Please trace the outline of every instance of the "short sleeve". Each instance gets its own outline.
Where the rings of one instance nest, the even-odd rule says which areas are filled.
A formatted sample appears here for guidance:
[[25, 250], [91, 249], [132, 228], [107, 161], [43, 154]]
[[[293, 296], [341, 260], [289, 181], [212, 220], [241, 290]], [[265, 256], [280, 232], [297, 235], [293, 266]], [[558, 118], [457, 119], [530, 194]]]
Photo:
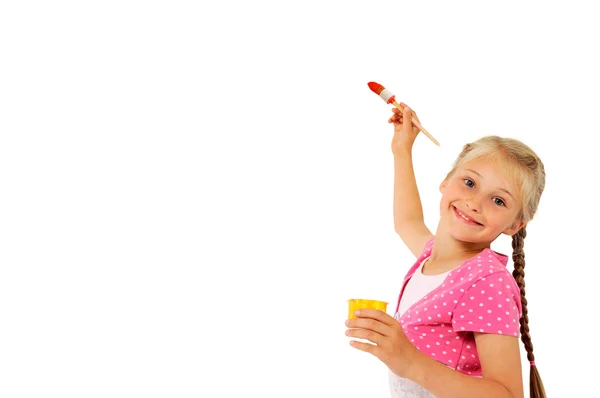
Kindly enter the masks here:
[[497, 272], [480, 279], [468, 287], [456, 305], [452, 318], [453, 327], [456, 332], [465, 331], [519, 336], [519, 320], [521, 313], [520, 293], [513, 277], [507, 272]]

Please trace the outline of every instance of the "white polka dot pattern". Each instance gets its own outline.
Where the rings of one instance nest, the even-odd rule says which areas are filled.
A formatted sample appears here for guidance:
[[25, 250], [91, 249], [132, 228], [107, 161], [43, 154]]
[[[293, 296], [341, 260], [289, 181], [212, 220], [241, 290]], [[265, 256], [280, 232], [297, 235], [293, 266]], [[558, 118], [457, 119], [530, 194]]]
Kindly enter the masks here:
[[[396, 317], [410, 341], [420, 350], [432, 358], [468, 375], [481, 376], [481, 370], [473, 332], [519, 336], [519, 318], [521, 314], [520, 294], [516, 282], [506, 267], [508, 257], [485, 248], [480, 254], [465, 262], [450, 272], [442, 284], [414, 304], [399, 318], [396, 307]], [[401, 294], [407, 282], [423, 260], [430, 255], [433, 244], [432, 238], [416, 262], [406, 275]]]
[[[506, 283], [507, 275], [503, 272], [496, 272], [485, 277], [485, 280], [480, 280], [474, 283], [465, 293], [463, 298], [459, 300], [452, 318], [453, 326], [455, 330], [519, 336], [520, 299], [514, 298], [518, 294], [514, 281]], [[476, 306], [470, 305], [475, 302]]]

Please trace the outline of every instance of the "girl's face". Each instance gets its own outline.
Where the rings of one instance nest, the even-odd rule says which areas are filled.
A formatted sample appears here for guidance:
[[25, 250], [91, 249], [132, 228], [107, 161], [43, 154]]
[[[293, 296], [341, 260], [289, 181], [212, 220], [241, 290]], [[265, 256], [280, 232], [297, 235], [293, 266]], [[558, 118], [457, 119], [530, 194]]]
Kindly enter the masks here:
[[442, 195], [440, 206], [440, 218], [445, 231], [457, 240], [470, 243], [482, 243], [489, 244], [493, 241], [502, 233], [513, 236], [525, 223], [518, 218], [522, 208], [522, 201], [518, 187], [514, 182], [505, 177], [507, 166], [498, 161], [492, 161], [484, 158], [467, 162], [457, 168], [454, 173], [440, 185], [440, 191]]

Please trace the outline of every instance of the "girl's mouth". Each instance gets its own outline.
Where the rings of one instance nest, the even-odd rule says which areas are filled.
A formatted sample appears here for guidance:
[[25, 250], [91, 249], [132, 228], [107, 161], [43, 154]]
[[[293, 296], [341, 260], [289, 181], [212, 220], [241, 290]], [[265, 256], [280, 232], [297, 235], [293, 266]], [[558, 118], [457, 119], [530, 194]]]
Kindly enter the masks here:
[[454, 206], [452, 206], [454, 213], [459, 220], [467, 225], [482, 226], [482, 224], [469, 217], [462, 212]]

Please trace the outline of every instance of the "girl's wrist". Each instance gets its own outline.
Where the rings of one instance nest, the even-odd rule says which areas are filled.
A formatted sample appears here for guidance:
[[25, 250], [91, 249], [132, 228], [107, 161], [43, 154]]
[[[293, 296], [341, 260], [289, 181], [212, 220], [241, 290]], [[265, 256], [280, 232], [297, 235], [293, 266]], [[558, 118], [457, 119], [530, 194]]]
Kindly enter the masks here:
[[409, 366], [407, 370], [406, 378], [415, 382], [422, 382], [422, 376], [423, 370], [426, 366], [428, 360], [432, 360], [423, 353], [420, 350], [416, 349], [416, 351]]
[[395, 157], [403, 157], [412, 156], [412, 145], [405, 144], [407, 145], [400, 145], [393, 148], [393, 153]]

